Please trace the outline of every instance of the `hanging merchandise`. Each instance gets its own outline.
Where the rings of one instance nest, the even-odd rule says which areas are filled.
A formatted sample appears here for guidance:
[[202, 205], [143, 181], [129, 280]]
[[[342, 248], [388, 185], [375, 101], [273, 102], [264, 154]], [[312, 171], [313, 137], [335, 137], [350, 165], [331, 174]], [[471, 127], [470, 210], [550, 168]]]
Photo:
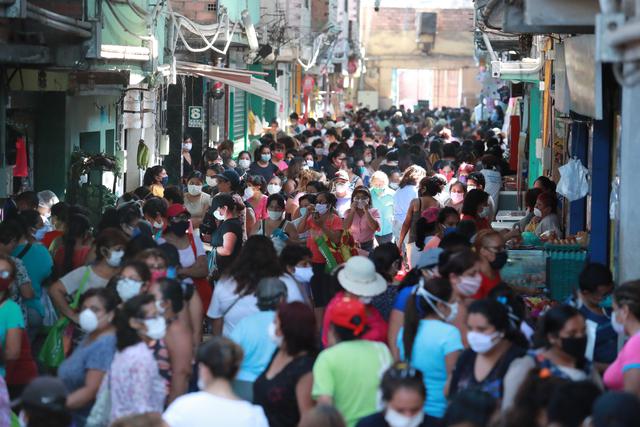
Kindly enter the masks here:
[[21, 136], [16, 139], [16, 161], [15, 166], [13, 170], [13, 177], [28, 177], [28, 168], [26, 146], [26, 141], [24, 136]]
[[586, 196], [589, 190], [588, 173], [588, 169], [584, 167], [579, 159], [575, 158], [571, 158], [567, 163], [559, 168], [559, 172], [561, 176], [557, 188], [557, 192], [566, 198], [570, 202], [580, 199]]

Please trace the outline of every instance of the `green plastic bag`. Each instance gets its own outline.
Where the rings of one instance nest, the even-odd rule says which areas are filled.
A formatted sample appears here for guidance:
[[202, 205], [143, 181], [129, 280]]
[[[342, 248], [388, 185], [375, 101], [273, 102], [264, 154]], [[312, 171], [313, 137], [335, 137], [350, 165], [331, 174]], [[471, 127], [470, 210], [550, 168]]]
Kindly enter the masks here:
[[[57, 368], [65, 358], [66, 354], [70, 351], [71, 343], [71, 337], [69, 332], [65, 332], [70, 325], [70, 320], [62, 315], [50, 329], [38, 355], [38, 359], [44, 367], [53, 368]], [[87, 266], [78, 288], [75, 294], [72, 302], [69, 306], [74, 310], [78, 308], [80, 297], [89, 278], [91, 269]]]

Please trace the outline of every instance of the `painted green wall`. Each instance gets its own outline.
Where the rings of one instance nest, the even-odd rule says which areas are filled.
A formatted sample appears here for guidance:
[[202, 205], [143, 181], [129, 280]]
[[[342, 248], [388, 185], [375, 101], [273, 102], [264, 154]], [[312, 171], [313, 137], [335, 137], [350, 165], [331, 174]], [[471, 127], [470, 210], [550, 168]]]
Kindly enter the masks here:
[[536, 140], [541, 137], [541, 118], [542, 94], [537, 84], [532, 84], [529, 93], [530, 102], [529, 125], [529, 173], [528, 175], [529, 187], [532, 188], [535, 180], [541, 175], [542, 169], [542, 160], [536, 156]]
[[248, 9], [255, 26], [260, 20], [260, 0], [219, 0], [219, 5], [223, 6], [227, 9], [231, 22], [240, 21], [241, 17], [241, 12], [246, 9]]

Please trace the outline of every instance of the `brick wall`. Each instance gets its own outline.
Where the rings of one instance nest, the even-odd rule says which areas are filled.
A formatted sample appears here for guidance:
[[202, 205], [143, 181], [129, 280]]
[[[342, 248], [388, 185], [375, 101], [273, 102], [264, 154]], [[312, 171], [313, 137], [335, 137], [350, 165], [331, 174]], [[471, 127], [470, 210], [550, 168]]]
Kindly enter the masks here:
[[404, 31], [415, 30], [416, 18], [416, 14], [422, 11], [427, 12], [437, 12], [437, 32], [447, 32], [468, 31], [473, 28], [473, 9], [451, 9], [423, 10], [407, 8], [381, 8], [379, 12], [374, 12], [372, 19], [372, 31]]
[[204, 24], [211, 24], [216, 22], [217, 15], [215, 10], [208, 10], [212, 8], [210, 7], [217, 8], [217, 0], [170, 0], [173, 10], [196, 22]]

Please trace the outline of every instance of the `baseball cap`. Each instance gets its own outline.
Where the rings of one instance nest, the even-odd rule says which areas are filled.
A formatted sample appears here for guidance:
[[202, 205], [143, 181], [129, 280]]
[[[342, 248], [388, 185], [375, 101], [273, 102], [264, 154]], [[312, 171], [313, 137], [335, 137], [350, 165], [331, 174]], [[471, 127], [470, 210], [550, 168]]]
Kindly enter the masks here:
[[349, 176], [347, 172], [343, 170], [339, 170], [335, 173], [334, 178], [337, 179], [347, 181], [349, 181]]
[[21, 405], [29, 407], [42, 409], [55, 412], [66, 412], [66, 408], [67, 390], [63, 382], [58, 378], [51, 376], [42, 376], [36, 378], [27, 385], [23, 391], [19, 399], [11, 402], [11, 406], [16, 406]]
[[339, 299], [328, 309], [326, 314], [330, 323], [342, 327], [352, 330], [355, 336], [359, 336], [363, 333], [365, 326], [365, 306], [359, 299], [344, 297]]
[[215, 176], [215, 178], [224, 180], [229, 182], [230, 183], [232, 188], [236, 188], [238, 187], [240, 183], [240, 179], [239, 175], [235, 170], [231, 169], [228, 169]]
[[287, 289], [284, 282], [277, 278], [263, 278], [258, 283], [256, 291], [257, 305], [260, 310], [268, 310], [283, 297], [287, 297]]
[[180, 204], [172, 204], [167, 210], [167, 217], [170, 218], [175, 217], [184, 213], [189, 214], [189, 212], [184, 205]]

